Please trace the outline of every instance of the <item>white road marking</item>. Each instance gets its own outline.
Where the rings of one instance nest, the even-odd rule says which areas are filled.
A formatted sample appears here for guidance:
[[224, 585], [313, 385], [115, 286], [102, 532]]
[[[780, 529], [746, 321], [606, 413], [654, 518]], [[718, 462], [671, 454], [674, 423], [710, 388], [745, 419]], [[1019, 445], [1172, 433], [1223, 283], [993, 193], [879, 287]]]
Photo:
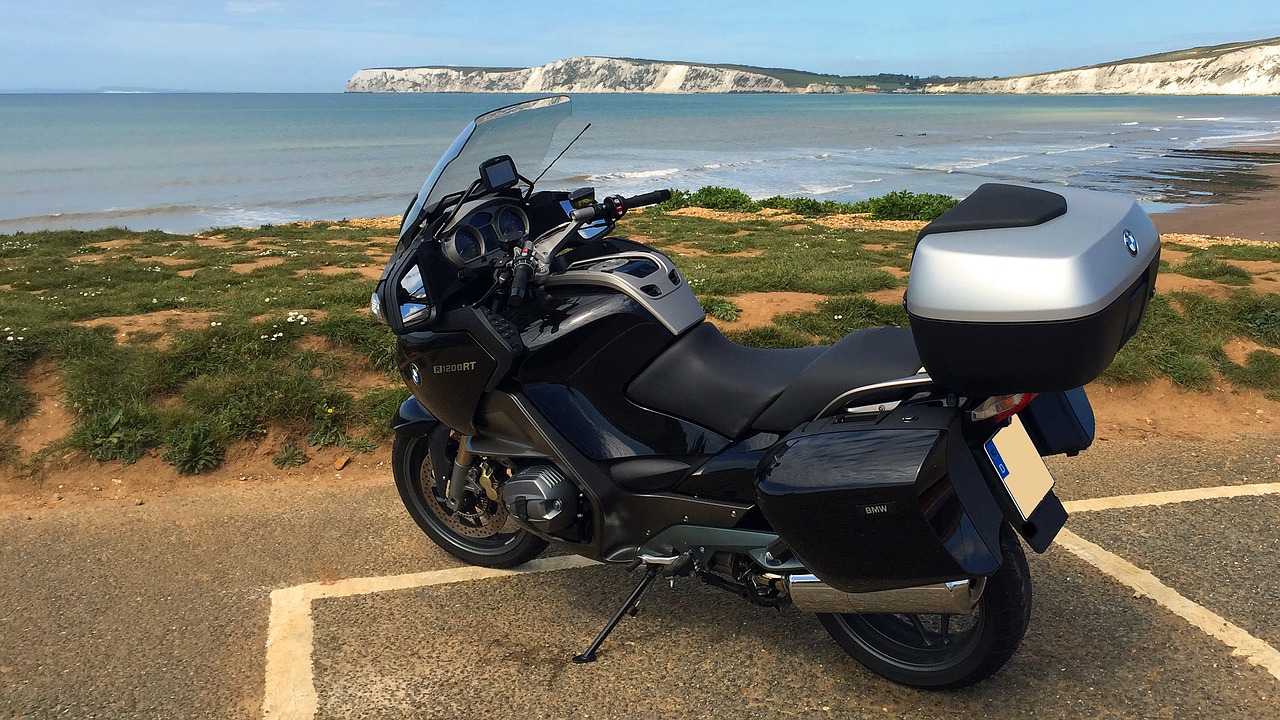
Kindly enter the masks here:
[[1280, 493], [1280, 483], [1259, 484], [1201, 488], [1109, 497], [1065, 502], [1063, 504], [1068, 512], [1085, 512], [1146, 506], [1153, 506], [1200, 500], [1276, 494]]
[[271, 594], [272, 601], [267, 638], [266, 676], [263, 717], [275, 720], [310, 720], [318, 709], [312, 669], [313, 627], [311, 610], [313, 601], [322, 598], [344, 597], [427, 586], [585, 567], [598, 563], [578, 556], [558, 556], [533, 561], [516, 569], [495, 569], [471, 566], [393, 576], [353, 578], [330, 583], [316, 582], [274, 590]]
[[[435, 585], [591, 566], [596, 562], [575, 556], [561, 556], [532, 561], [521, 568], [505, 570], [468, 566], [419, 573], [379, 577], [353, 578], [330, 583], [317, 582], [273, 590], [268, 629], [264, 717], [274, 720], [311, 720], [317, 709], [312, 662], [314, 628], [310, 611], [315, 599], [352, 596]], [[1063, 528], [1055, 540], [1066, 549], [1107, 574], [1153, 600], [1232, 648], [1234, 653], [1263, 668], [1280, 680], [1280, 652], [1218, 615], [1194, 603], [1159, 581], [1155, 576]], [[1223, 498], [1280, 494], [1280, 482], [1170, 491], [1063, 502], [1068, 512], [1086, 512]]]
[[1191, 601], [1163, 583], [1151, 573], [1063, 528], [1059, 533], [1055, 542], [1111, 577], [1130, 587], [1140, 595], [1147, 597], [1232, 648], [1233, 654], [1267, 670], [1272, 676], [1280, 680], [1280, 651], [1217, 614]]

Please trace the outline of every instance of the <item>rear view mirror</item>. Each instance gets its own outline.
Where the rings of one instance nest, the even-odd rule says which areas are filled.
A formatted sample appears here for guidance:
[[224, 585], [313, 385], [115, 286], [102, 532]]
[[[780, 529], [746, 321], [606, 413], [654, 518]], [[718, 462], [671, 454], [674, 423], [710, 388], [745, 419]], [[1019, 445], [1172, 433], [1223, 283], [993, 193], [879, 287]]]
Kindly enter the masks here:
[[371, 310], [376, 317], [386, 323], [396, 334], [400, 335], [425, 329], [435, 318], [436, 312], [435, 305], [424, 281], [421, 263], [421, 241], [416, 241], [407, 248], [394, 254], [388, 264], [371, 299]]

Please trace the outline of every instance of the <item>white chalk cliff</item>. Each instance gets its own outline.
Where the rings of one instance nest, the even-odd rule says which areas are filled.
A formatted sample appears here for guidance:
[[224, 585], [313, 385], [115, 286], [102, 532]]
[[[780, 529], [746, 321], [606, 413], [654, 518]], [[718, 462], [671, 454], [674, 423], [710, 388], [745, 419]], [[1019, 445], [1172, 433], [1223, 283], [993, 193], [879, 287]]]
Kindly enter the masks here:
[[450, 67], [372, 68], [359, 70], [347, 83], [345, 92], [372, 92], [561, 93], [735, 93], [848, 92], [853, 90], [839, 85], [816, 83], [803, 87], [791, 87], [778, 78], [745, 70], [702, 65], [596, 57], [575, 57], [532, 68], [470, 68]]
[[1181, 51], [1090, 67], [1015, 77], [930, 86], [925, 92], [946, 93], [1079, 94], [1255, 95], [1280, 95], [1280, 38]]

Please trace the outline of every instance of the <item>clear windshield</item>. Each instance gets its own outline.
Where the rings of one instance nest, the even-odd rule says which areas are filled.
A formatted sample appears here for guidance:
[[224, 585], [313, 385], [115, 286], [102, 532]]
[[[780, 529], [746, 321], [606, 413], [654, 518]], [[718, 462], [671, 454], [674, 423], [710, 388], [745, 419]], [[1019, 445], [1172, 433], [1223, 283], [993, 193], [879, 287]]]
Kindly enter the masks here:
[[501, 155], [511, 156], [521, 174], [528, 178], [536, 177], [542, 170], [557, 129], [572, 113], [570, 98], [566, 96], [554, 96], [519, 103], [485, 113], [470, 123], [446, 151], [425, 181], [401, 228], [402, 237], [417, 220], [423, 208], [433, 205], [448, 195], [466, 190], [479, 177], [478, 168], [483, 161]]

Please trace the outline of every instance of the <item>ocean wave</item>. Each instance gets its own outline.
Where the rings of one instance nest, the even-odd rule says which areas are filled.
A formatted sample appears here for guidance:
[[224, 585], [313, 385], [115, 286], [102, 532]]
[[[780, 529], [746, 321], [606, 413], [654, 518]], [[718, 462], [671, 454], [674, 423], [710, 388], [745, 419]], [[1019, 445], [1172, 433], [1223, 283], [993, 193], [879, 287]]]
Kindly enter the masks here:
[[861, 180], [845, 184], [831, 186], [802, 184], [802, 192], [809, 196], [830, 194], [856, 187], [860, 185], [878, 183], [882, 182], [883, 178], [873, 178], [869, 179]]
[[597, 174], [592, 174], [587, 176], [587, 180], [616, 180], [639, 179], [650, 179], [671, 177], [681, 172], [680, 168], [668, 168], [664, 169], [660, 169], [636, 171], [627, 171]]
[[967, 160], [948, 165], [922, 165], [914, 166], [913, 169], [922, 170], [929, 170], [948, 173], [973, 170], [980, 168], [1001, 164], [1030, 157], [1026, 154], [987, 159], [975, 159]]
[[1189, 121], [1207, 121], [1211, 122], [1216, 121], [1222, 121], [1226, 120], [1226, 116], [1208, 117], [1193, 117], [1177, 116], [1177, 118]]
[[1140, 124], [1138, 121], [1133, 121], [1131, 122], [1119, 123], [1120, 126], [1136, 126]]
[[1060, 149], [1056, 150], [1045, 151], [1045, 155], [1054, 155], [1070, 153], [1081, 152], [1098, 149], [1112, 148], [1116, 147], [1110, 143], [1099, 143], [1086, 146]]

